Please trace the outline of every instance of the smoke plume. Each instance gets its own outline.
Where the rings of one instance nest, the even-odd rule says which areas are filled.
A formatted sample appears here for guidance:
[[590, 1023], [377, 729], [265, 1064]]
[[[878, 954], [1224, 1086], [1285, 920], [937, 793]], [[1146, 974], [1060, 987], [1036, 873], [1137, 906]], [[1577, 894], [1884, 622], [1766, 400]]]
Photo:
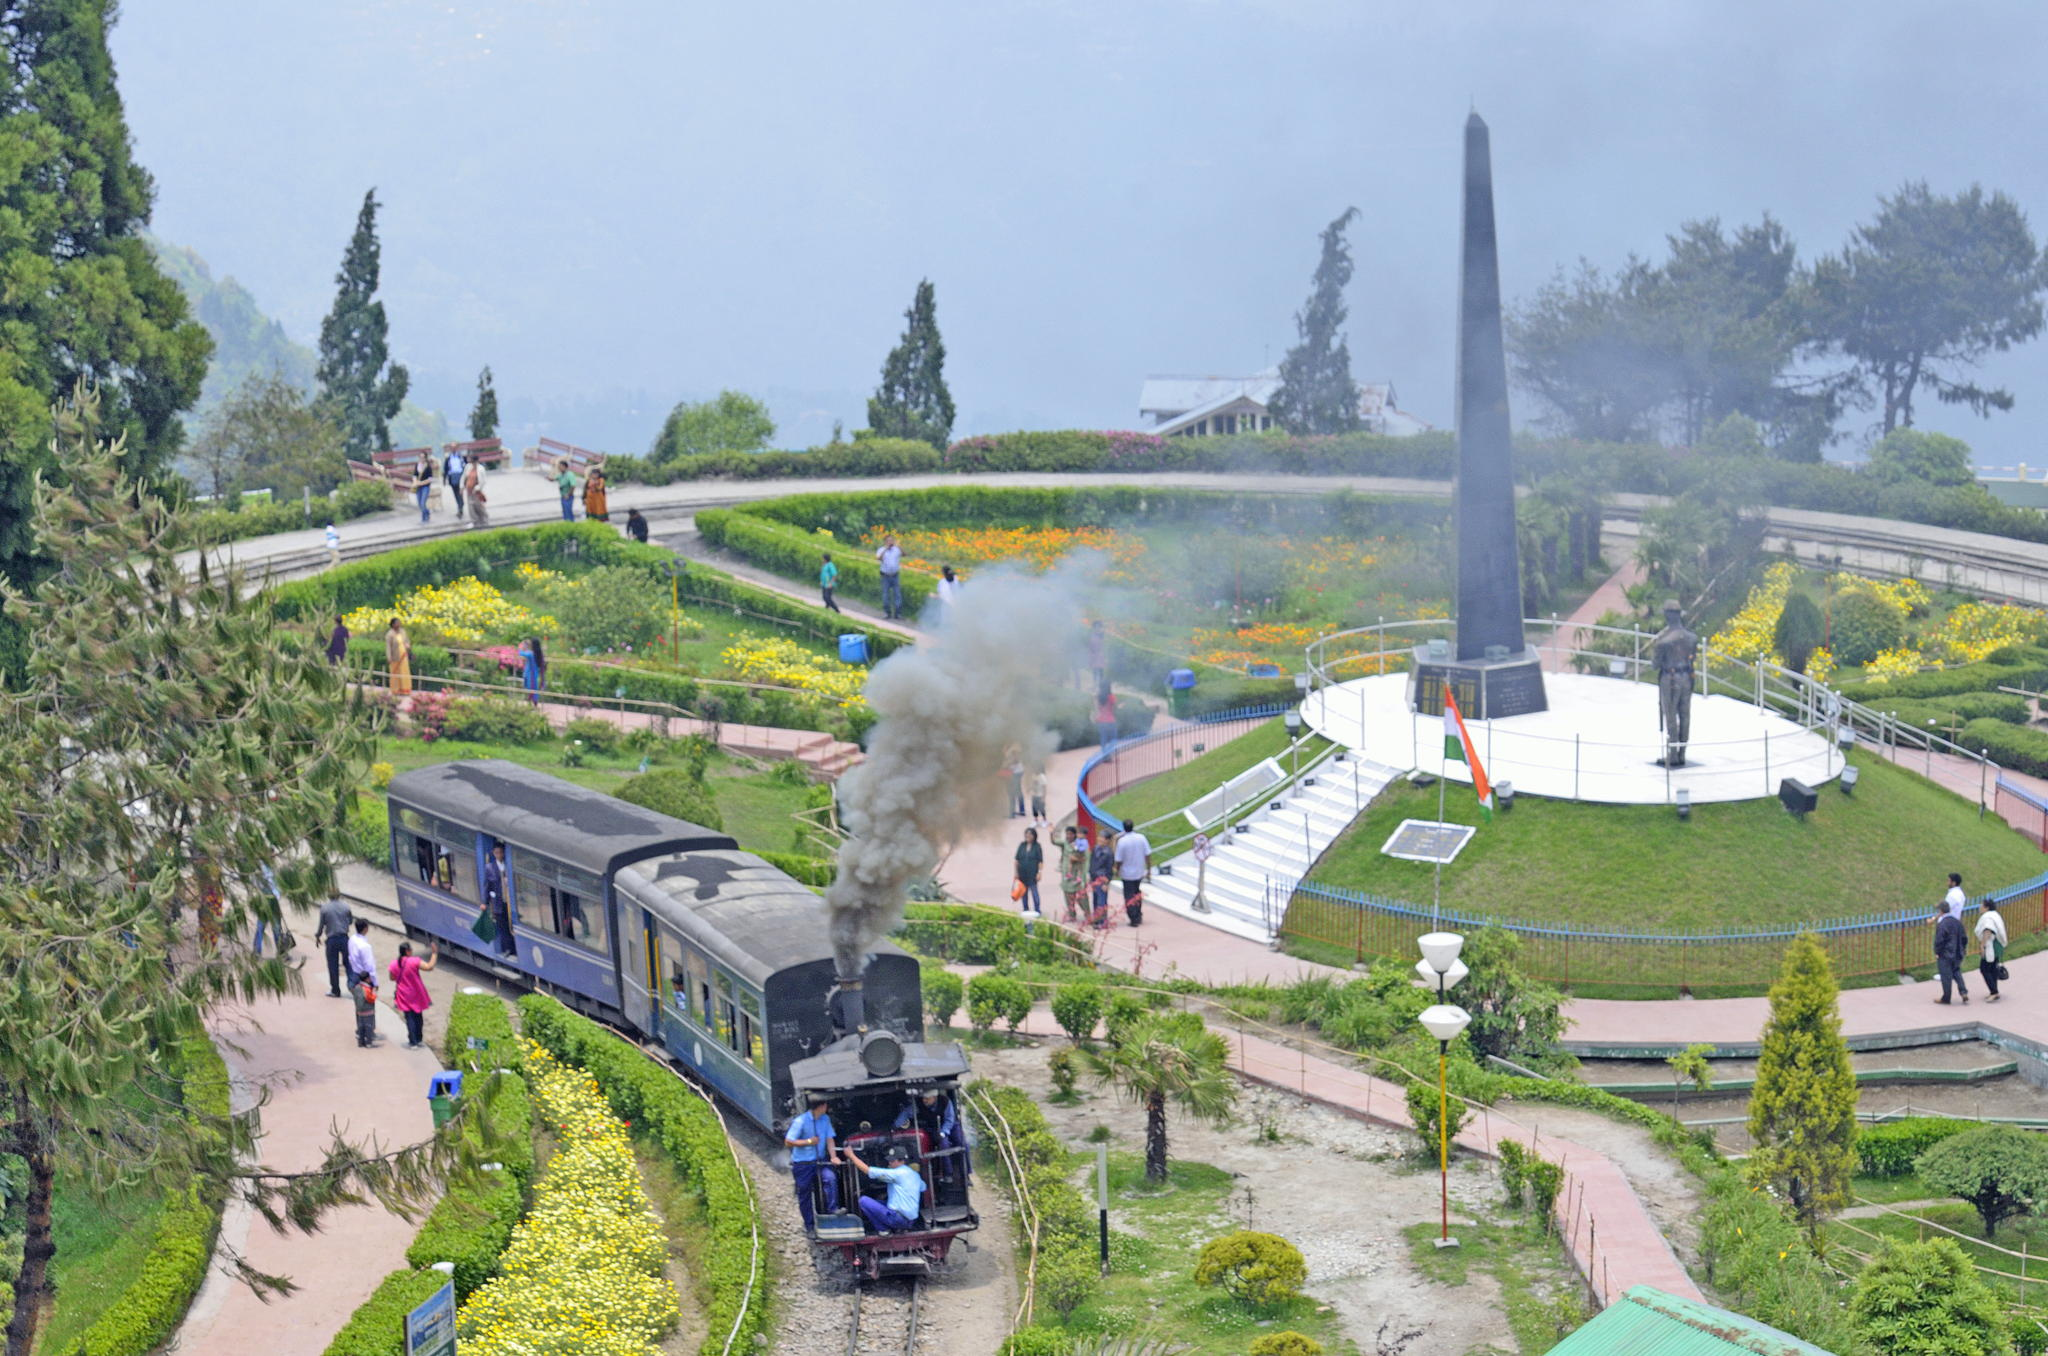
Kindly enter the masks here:
[[824, 895], [839, 974], [857, 975], [873, 946], [900, 922], [910, 883], [930, 876], [953, 845], [999, 822], [1005, 815], [1004, 755], [1012, 746], [1022, 748], [1028, 768], [1042, 764], [1056, 744], [1044, 723], [1047, 696], [1071, 664], [1082, 616], [1074, 569], [1040, 577], [978, 573], [927, 642], [898, 651], [875, 667], [865, 695], [879, 718], [870, 733], [866, 759], [839, 781], [841, 819], [850, 836], [839, 852], [836, 877]]

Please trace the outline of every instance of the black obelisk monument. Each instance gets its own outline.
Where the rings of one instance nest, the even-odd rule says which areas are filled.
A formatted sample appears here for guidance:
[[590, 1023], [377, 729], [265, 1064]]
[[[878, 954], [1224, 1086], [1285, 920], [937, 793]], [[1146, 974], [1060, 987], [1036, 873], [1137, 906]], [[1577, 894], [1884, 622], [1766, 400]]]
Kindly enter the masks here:
[[1465, 127], [1461, 278], [1457, 372], [1457, 458], [1455, 505], [1458, 573], [1455, 652], [1441, 642], [1416, 652], [1414, 699], [1417, 710], [1438, 713], [1443, 709], [1442, 684], [1451, 683], [1462, 712], [1472, 718], [1496, 718], [1541, 711], [1547, 706], [1539, 657], [1524, 643], [1512, 456], [1488, 127], [1475, 111]]

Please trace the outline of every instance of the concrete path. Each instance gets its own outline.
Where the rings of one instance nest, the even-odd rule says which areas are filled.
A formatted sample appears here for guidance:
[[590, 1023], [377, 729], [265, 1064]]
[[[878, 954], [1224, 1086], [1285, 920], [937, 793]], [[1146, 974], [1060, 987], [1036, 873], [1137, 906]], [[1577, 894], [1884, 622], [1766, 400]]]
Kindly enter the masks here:
[[1572, 663], [1570, 651], [1588, 647], [1595, 633], [1588, 629], [1608, 612], [1630, 613], [1631, 608], [1626, 591], [1644, 578], [1642, 567], [1630, 558], [1606, 580], [1565, 620], [1566, 625], [1555, 632], [1551, 644], [1542, 649], [1542, 666], [1546, 671], [1563, 673], [1576, 671]]
[[[433, 1131], [426, 1087], [441, 1064], [438, 1051], [450, 999], [461, 986], [484, 981], [448, 964], [424, 976], [434, 1001], [426, 1020], [427, 1050], [406, 1050], [401, 1017], [382, 1002], [377, 1024], [386, 1042], [366, 1051], [355, 1046], [352, 1001], [328, 997], [323, 953], [313, 943], [314, 918], [305, 914], [294, 919], [305, 989], [300, 994], [222, 1010], [214, 1022], [215, 1038], [229, 1066], [235, 1106], [239, 1111], [265, 1095], [257, 1160], [270, 1170], [304, 1171], [317, 1165], [334, 1133], [390, 1149], [425, 1140]], [[320, 1356], [341, 1325], [389, 1271], [400, 1268], [418, 1226], [369, 1203], [329, 1211], [316, 1234], [277, 1233], [245, 1207], [229, 1204], [214, 1265], [173, 1344], [186, 1356]], [[237, 1254], [259, 1271], [289, 1276], [300, 1288], [266, 1302], [220, 1268], [227, 1255]], [[397, 937], [374, 930], [371, 935], [380, 973], [396, 955]]]

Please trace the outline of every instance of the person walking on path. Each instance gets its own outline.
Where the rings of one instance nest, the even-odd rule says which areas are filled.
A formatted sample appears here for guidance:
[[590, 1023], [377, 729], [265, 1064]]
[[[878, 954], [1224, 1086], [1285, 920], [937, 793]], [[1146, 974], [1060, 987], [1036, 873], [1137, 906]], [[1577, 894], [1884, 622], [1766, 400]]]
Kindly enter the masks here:
[[1086, 911], [1084, 901], [1088, 889], [1089, 848], [1086, 840], [1081, 834], [1078, 826], [1070, 824], [1066, 829], [1061, 855], [1061, 885], [1065, 907], [1064, 921], [1071, 924], [1080, 921]]
[[1110, 921], [1108, 897], [1109, 882], [1116, 873], [1113, 832], [1104, 831], [1090, 852], [1091, 925], [1098, 930], [1107, 929]]
[[329, 663], [337, 666], [343, 664], [347, 657], [347, 648], [352, 635], [341, 616], [337, 616], [327, 644], [325, 653]]
[[430, 523], [430, 513], [428, 499], [433, 483], [434, 474], [431, 458], [423, 454], [415, 463], [410, 484], [420, 513], [421, 524]]
[[895, 536], [891, 534], [885, 537], [882, 545], [876, 552], [885, 619], [899, 620], [902, 610], [902, 597], [900, 577], [902, 552]]
[[424, 1016], [432, 1001], [421, 977], [422, 972], [435, 970], [438, 959], [438, 939], [431, 943], [429, 957], [423, 962], [413, 955], [411, 942], [402, 942], [388, 972], [393, 983], [393, 1006], [402, 1015], [407, 1035], [406, 1049], [418, 1049], [424, 1045]]
[[1951, 982], [1964, 1005], [1970, 1002], [1963, 980], [1962, 963], [1967, 950], [1968, 936], [1958, 915], [1944, 912], [1935, 925], [1934, 948], [1942, 994], [1935, 1002], [1942, 1005], [1950, 1004]]
[[482, 464], [478, 462], [469, 462], [465, 471], [463, 484], [466, 497], [470, 524], [474, 528], [484, 528], [488, 526], [487, 498], [483, 487]]
[[411, 695], [413, 688], [410, 665], [411, 651], [409, 637], [395, 616], [388, 621], [385, 639], [389, 691], [396, 696]]
[[1026, 813], [1025, 792], [1025, 768], [1021, 746], [1012, 744], [1005, 750], [1005, 772], [1009, 785], [1008, 797], [1010, 802], [1009, 817], [1021, 817]]
[[443, 477], [450, 490], [458, 522], [465, 516], [465, 493], [464, 478], [467, 468], [467, 459], [459, 449], [449, 450], [443, 464]]
[[1012, 894], [1019, 901], [1021, 911], [1028, 916], [1042, 915], [1042, 902], [1039, 885], [1043, 864], [1043, 851], [1036, 828], [1026, 827], [1023, 838], [1014, 855], [1015, 883]]
[[1134, 928], [1140, 926], [1142, 914], [1142, 886], [1149, 877], [1151, 866], [1151, 846], [1146, 836], [1137, 831], [1133, 822], [1126, 819], [1114, 850], [1128, 924]]
[[353, 919], [351, 909], [338, 896], [323, 903], [316, 925], [315, 940], [324, 944], [330, 998], [344, 998], [343, 970]]
[[565, 459], [558, 464], [558, 474], [555, 481], [559, 497], [562, 520], [569, 522], [575, 521], [574, 506], [577, 488], [577, 482], [569, 461]]
[[637, 508], [629, 508], [628, 515], [625, 525], [625, 530], [630, 539], [644, 545], [648, 543], [649, 529], [647, 521]]
[[824, 608], [836, 613], [841, 612], [833, 598], [839, 571], [830, 554], [826, 553], [823, 558], [819, 574], [819, 582]]
[[1093, 717], [1098, 731], [1099, 747], [1106, 752], [1117, 740], [1117, 714], [1115, 694], [1106, 681], [1099, 680]]
[[586, 518], [592, 521], [609, 523], [608, 507], [607, 480], [601, 466], [593, 466], [586, 476], [582, 495]]
[[325, 548], [328, 554], [330, 568], [338, 567], [341, 563], [341, 538], [336, 524], [330, 521], [325, 527], [324, 536]]
[[539, 692], [545, 687], [546, 663], [541, 640], [537, 635], [521, 642], [517, 653], [522, 663], [522, 681], [530, 704], [537, 707]]
[[793, 1182], [803, 1223], [807, 1232], [815, 1230], [815, 1198], [818, 1186], [822, 1184], [827, 1213], [839, 1213], [837, 1173], [832, 1169], [839, 1161], [835, 1130], [829, 1115], [829, 1099], [815, 1092], [809, 1099], [809, 1110], [792, 1120], [785, 1134], [784, 1144], [789, 1151]]
[[1986, 989], [1988, 1002], [1997, 1002], [2000, 998], [1999, 984], [2003, 970], [2003, 958], [2008, 942], [2006, 924], [1995, 900], [1986, 898], [1975, 928], [1980, 954], [1979, 973]]
[[1047, 810], [1049, 783], [1045, 769], [1041, 766], [1030, 778], [1030, 794], [1031, 816], [1035, 824], [1041, 827], [1048, 827]]

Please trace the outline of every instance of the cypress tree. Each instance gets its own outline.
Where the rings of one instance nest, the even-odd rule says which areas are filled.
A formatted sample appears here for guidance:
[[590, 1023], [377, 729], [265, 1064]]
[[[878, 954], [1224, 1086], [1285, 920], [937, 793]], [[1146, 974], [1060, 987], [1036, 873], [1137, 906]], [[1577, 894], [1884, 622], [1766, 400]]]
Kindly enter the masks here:
[[389, 445], [389, 421], [398, 412], [409, 387], [409, 374], [402, 364], [388, 363], [387, 322], [383, 304], [375, 299], [379, 284], [381, 249], [376, 231], [377, 202], [373, 189], [365, 194], [354, 232], [336, 277], [337, 299], [321, 326], [317, 375], [323, 394], [338, 412], [348, 457], [360, 460]]
[[496, 437], [499, 423], [498, 403], [490, 367], [486, 365], [481, 371], [477, 384], [477, 398], [468, 420], [469, 433], [471, 440], [482, 440]]
[[878, 389], [868, 403], [869, 427], [875, 435], [925, 441], [942, 451], [948, 446], [956, 410], [943, 376], [945, 349], [935, 317], [935, 292], [929, 280], [919, 282], [912, 305], [905, 313], [907, 326], [899, 342], [885, 360]]
[[1779, 976], [1769, 992], [1770, 1013], [1764, 1032], [1751, 1103], [1749, 1130], [1755, 1146], [1748, 1168], [1755, 1180], [1775, 1188], [1804, 1227], [1816, 1234], [1824, 1218], [1842, 1205], [1855, 1164], [1857, 1087], [1841, 1026], [1837, 985], [1826, 953], [1815, 936], [1806, 932], [1789, 944]]
[[[185, 296], [160, 269], [143, 239], [155, 191], [150, 175], [134, 161], [107, 37], [117, 9], [112, 0], [0, 0], [0, 147], [0, 274], [9, 282], [0, 288], [0, 579], [27, 587], [47, 565], [29, 537], [33, 476], [57, 468], [51, 452], [51, 408], [81, 377], [95, 383], [108, 433], [119, 435], [123, 472], [146, 482], [160, 477], [183, 441], [179, 415], [196, 401], [212, 345], [204, 329], [190, 318]], [[18, 634], [0, 625], [0, 673], [20, 671]]]
[[1824, 619], [1819, 608], [1810, 597], [1795, 589], [1788, 596], [1774, 629], [1774, 648], [1791, 670], [1803, 673], [1813, 651], [1823, 643], [1826, 633]]
[[1344, 231], [1360, 213], [1354, 206], [1332, 221], [1321, 233], [1322, 250], [1307, 303], [1295, 317], [1299, 340], [1279, 364], [1281, 383], [1269, 405], [1274, 421], [1295, 434], [1332, 434], [1359, 428], [1359, 389], [1351, 374], [1347, 339], [1340, 331], [1348, 314], [1343, 293], [1353, 274], [1353, 264]]

